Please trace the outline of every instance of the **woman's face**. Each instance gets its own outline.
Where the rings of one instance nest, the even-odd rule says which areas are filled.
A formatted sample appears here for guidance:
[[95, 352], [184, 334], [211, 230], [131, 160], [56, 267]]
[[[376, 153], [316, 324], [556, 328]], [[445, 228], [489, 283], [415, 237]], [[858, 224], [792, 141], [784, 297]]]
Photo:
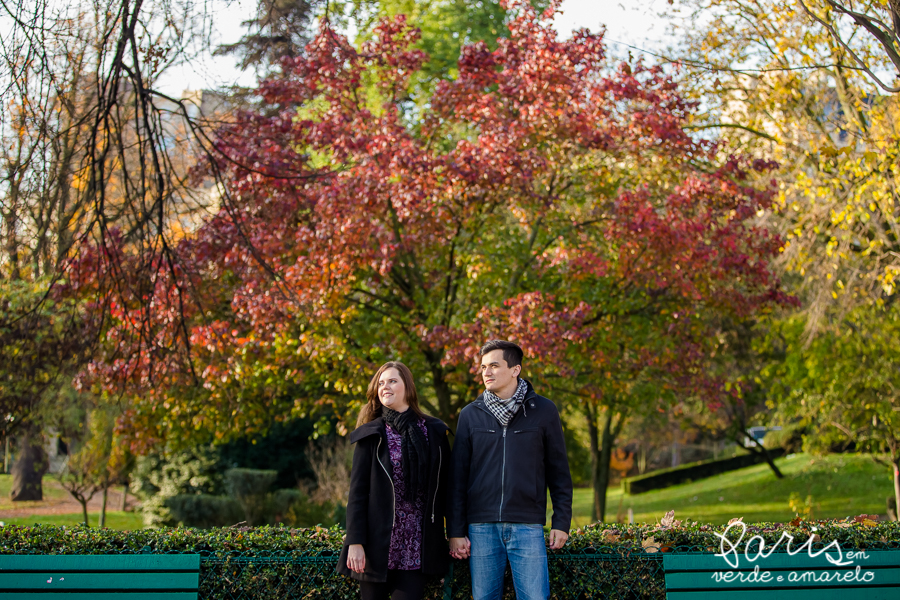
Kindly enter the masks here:
[[405, 385], [396, 368], [387, 368], [381, 375], [378, 382], [378, 397], [383, 406], [399, 412], [405, 412], [409, 407], [406, 397], [406, 390]]

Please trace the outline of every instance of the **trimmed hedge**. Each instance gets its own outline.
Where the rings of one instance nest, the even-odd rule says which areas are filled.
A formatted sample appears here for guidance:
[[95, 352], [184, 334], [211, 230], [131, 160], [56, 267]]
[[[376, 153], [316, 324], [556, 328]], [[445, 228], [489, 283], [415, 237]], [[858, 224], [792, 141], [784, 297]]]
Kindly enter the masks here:
[[[0, 527], [0, 554], [78, 554], [191, 552], [213, 557], [266, 554], [310, 556], [340, 552], [345, 531], [338, 526], [295, 529], [284, 527], [235, 527], [204, 530], [189, 528], [169, 528], [122, 531], [96, 528], [36, 525], [30, 527], [9, 525]], [[601, 549], [614, 553], [639, 549], [652, 540], [665, 551], [683, 547], [702, 549], [718, 548], [720, 540], [715, 534], [724, 532], [727, 526], [663, 520], [657, 524], [624, 524], [596, 523], [574, 530], [562, 553]], [[746, 538], [760, 534], [767, 542], [774, 543], [784, 531], [805, 542], [813, 527], [824, 544], [836, 539], [844, 549], [865, 549], [883, 546], [900, 550], [900, 522], [874, 522], [864, 515], [843, 520], [799, 521], [788, 523], [759, 523], [746, 525]], [[734, 526], [730, 534], [737, 534]]]
[[[760, 454], [744, 454], [729, 458], [714, 460], [699, 461], [665, 469], [660, 469], [644, 475], [623, 479], [622, 484], [624, 493], [633, 495], [702, 479], [723, 473], [755, 465], [766, 461]], [[785, 452], [782, 448], [767, 450], [772, 459], [781, 457]]]
[[[298, 529], [283, 527], [235, 528], [204, 530], [177, 528], [123, 532], [97, 528], [42, 526], [26, 527], [8, 526], [0, 528], [0, 554], [97, 554], [190, 552], [201, 554], [201, 598], [246, 598], [250, 599], [307, 597], [313, 589], [317, 598], [349, 599], [358, 597], [358, 585], [333, 572], [344, 533], [339, 527]], [[557, 598], [601, 597], [612, 598], [655, 598], [665, 591], [660, 552], [716, 552], [721, 543], [715, 533], [722, 533], [726, 527], [676, 521], [671, 513], [654, 525], [594, 524], [573, 531], [565, 550], [550, 554], [551, 590]], [[834, 521], [746, 524], [744, 541], [757, 534], [771, 544], [777, 541], [784, 530], [794, 536], [797, 545], [806, 541], [815, 532], [818, 548], [836, 539], [844, 550], [900, 549], [900, 522], [874, 522], [867, 516]], [[468, 597], [468, 573], [465, 561], [456, 561], [451, 589], [454, 598]], [[435, 600], [441, 597], [443, 581], [437, 580], [430, 585], [426, 597]], [[729, 538], [737, 542], [740, 526], [729, 531]], [[510, 584], [503, 597], [514, 598]]]

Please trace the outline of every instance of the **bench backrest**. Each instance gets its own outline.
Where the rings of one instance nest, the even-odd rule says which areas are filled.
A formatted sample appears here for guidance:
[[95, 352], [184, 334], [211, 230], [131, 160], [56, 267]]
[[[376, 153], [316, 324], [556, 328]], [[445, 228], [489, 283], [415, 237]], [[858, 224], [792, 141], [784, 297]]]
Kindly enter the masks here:
[[853, 558], [851, 566], [838, 566], [829, 562], [824, 554], [812, 559], [806, 551], [795, 554], [775, 553], [752, 562], [747, 560], [743, 554], [731, 555], [732, 564], [737, 557], [737, 566], [732, 568], [723, 557], [712, 554], [665, 554], [663, 558], [667, 600], [758, 600], [782, 597], [793, 600], [897, 600], [900, 596], [900, 551], [869, 551], [863, 556]]
[[198, 600], [200, 554], [161, 555], [147, 554], [130, 555], [0, 555], [0, 600], [51, 598], [71, 600], [123, 597], [129, 600], [163, 598], [173, 600]]

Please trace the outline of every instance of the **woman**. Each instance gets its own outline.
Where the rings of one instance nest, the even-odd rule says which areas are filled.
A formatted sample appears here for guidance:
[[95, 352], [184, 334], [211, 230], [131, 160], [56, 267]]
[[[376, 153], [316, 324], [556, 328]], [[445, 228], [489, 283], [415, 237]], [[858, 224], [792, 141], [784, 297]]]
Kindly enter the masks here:
[[449, 430], [441, 420], [426, 415], [421, 411], [411, 371], [400, 362], [388, 362], [379, 369], [368, 385], [367, 400], [349, 440], [355, 445], [347, 510], [347, 532], [337, 571], [360, 581], [361, 600], [416, 600], [422, 598], [427, 576], [444, 574], [448, 566], [449, 552], [444, 529], [445, 503], [450, 461]]

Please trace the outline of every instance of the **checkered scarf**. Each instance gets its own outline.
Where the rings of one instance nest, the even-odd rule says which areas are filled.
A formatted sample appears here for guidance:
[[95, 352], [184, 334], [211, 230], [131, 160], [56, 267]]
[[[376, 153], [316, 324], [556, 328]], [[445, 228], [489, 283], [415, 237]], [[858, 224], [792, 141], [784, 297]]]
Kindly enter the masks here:
[[521, 406], [524, 412], [524, 400], [527, 390], [527, 385], [524, 379], [519, 378], [516, 390], [512, 397], [506, 400], [501, 399], [495, 394], [486, 389], [483, 395], [485, 404], [499, 422], [501, 426], [506, 427]]

